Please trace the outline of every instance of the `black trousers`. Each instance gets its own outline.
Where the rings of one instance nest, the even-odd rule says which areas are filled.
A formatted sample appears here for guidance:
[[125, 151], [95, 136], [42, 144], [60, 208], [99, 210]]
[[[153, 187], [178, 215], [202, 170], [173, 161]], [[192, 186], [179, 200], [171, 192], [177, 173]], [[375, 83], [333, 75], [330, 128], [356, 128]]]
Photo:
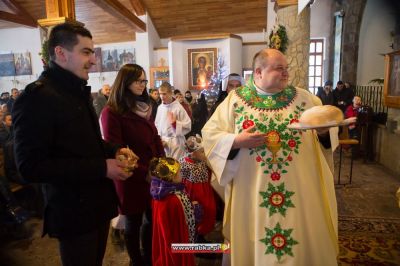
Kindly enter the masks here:
[[[151, 265], [152, 233], [152, 229], [151, 208], [149, 208], [143, 213], [128, 215], [126, 215], [125, 235], [124, 235], [126, 247], [131, 261], [131, 265], [137, 266], [146, 265]], [[143, 253], [143, 257], [140, 249], [141, 246], [142, 243]]]
[[100, 227], [88, 233], [78, 236], [70, 237], [59, 239], [59, 247], [62, 264], [64, 266], [101, 266], [105, 252], [106, 248], [108, 234], [109, 228], [109, 222], [100, 225]]

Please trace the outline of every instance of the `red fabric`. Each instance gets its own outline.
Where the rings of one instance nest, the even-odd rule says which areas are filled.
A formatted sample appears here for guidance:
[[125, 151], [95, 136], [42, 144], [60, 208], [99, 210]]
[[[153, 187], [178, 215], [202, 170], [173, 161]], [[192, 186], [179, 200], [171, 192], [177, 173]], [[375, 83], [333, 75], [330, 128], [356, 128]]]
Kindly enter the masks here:
[[348, 106], [346, 110], [345, 115], [346, 118], [357, 117], [358, 113], [358, 107], [354, 107], [351, 105], [352, 106]]
[[[198, 201], [203, 208], [204, 213], [201, 222], [197, 227], [197, 232], [201, 235], [205, 235], [212, 231], [214, 227], [216, 220], [216, 208], [213, 189], [210, 184], [211, 175], [211, 171], [209, 171], [209, 175], [208, 180], [210, 181], [203, 183], [193, 183], [185, 179], [181, 180], [185, 185], [185, 189], [191, 201]], [[194, 162], [189, 158], [185, 158], [187, 162]]]
[[101, 122], [103, 138], [111, 143], [120, 144], [126, 147], [128, 145], [140, 158], [138, 162], [139, 166], [133, 173], [131, 177], [124, 181], [114, 181], [120, 203], [119, 210], [120, 214], [134, 214], [142, 212], [149, 206], [151, 201], [150, 190], [150, 186], [146, 179], [148, 171], [148, 165], [151, 158], [155, 157], [166, 156], [160, 138], [153, 121], [147, 120], [133, 113], [134, 112], [124, 115], [120, 115], [113, 113], [107, 105], [103, 110], [100, 118]]
[[[346, 110], [345, 115], [346, 118], [357, 117], [358, 113], [358, 107], [353, 107], [355, 106], [352, 105], [348, 106]], [[354, 123], [353, 123], [348, 126], [351, 129], [355, 128], [356, 124]]]
[[182, 205], [179, 199], [173, 194], [171, 194], [161, 200], [153, 200], [153, 228], [152, 251], [152, 258], [153, 266], [195, 266], [194, 253], [172, 253], [171, 248], [171, 243], [189, 243], [189, 234]]
[[190, 105], [185, 102], [181, 103], [181, 104], [192, 121], [192, 111]]

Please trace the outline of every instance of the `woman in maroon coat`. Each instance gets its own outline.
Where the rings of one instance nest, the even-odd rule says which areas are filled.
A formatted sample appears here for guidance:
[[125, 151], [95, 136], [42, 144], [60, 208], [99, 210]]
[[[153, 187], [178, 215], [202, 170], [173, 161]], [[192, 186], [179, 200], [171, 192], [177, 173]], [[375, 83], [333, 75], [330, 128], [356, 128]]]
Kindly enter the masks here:
[[[146, 218], [151, 217], [150, 204], [151, 201], [149, 181], [147, 180], [148, 170], [150, 160], [154, 157], [164, 156], [164, 150], [156, 128], [153, 122], [150, 118], [151, 114], [151, 108], [148, 103], [149, 99], [146, 89], [147, 82], [144, 70], [141, 66], [134, 64], [126, 64], [119, 71], [112, 87], [112, 91], [106, 107], [102, 111], [100, 119], [102, 128], [102, 132], [104, 139], [110, 142], [127, 146], [132, 149], [139, 158], [138, 163], [138, 167], [133, 172], [133, 176], [125, 181], [114, 181], [120, 203], [119, 212], [126, 216], [125, 241], [126, 245], [131, 261], [131, 265], [140, 265], [151, 261], [151, 222], [142, 224], [143, 215], [146, 211]], [[144, 251], [144, 258], [142, 258], [140, 251], [140, 229], [142, 226], [142, 234], [141, 238]]]

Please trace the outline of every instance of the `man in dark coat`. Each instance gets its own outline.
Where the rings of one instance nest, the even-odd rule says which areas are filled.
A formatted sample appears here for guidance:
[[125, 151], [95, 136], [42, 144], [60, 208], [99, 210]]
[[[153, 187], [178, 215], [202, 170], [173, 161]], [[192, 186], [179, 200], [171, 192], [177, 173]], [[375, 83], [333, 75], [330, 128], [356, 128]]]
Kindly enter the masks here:
[[[44, 225], [43, 235], [47, 234], [59, 240], [62, 265], [101, 265], [107, 240], [110, 219], [117, 215], [117, 198], [112, 179], [126, 180], [133, 173], [123, 171], [126, 164], [115, 159], [106, 159], [116, 157], [117, 148], [102, 141], [97, 118], [91, 103], [90, 87], [86, 86], [89, 69], [95, 62], [93, 43], [91, 33], [83, 26], [73, 23], [64, 23], [54, 27], [49, 37], [49, 50], [51, 61], [48, 69], [43, 72], [37, 81], [28, 85], [23, 93], [15, 102], [12, 114], [14, 126], [16, 159], [18, 168], [21, 174], [26, 181], [43, 183], [45, 200]], [[125, 149], [117, 151], [126, 153]]]
[[318, 91], [316, 95], [321, 99], [323, 105], [334, 105], [334, 98], [332, 88], [333, 84], [332, 81], [329, 80], [325, 82], [324, 87], [318, 87]]
[[346, 88], [343, 82], [344, 81], [338, 81], [335, 90], [333, 91], [334, 105], [341, 109], [344, 114], [346, 110], [349, 105], [351, 105], [354, 97], [354, 93], [350, 88]]

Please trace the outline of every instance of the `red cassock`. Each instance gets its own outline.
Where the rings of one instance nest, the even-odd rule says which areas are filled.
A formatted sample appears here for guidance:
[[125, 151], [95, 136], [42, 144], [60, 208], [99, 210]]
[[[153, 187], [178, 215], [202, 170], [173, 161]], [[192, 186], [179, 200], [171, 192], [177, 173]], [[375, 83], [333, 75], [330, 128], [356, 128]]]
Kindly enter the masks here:
[[185, 186], [185, 190], [187, 193], [191, 201], [197, 201], [202, 206], [203, 210], [203, 215], [200, 223], [197, 227], [197, 233], [200, 235], [205, 235], [211, 232], [214, 228], [216, 220], [216, 205], [214, 197], [214, 192], [212, 187], [210, 183], [211, 179], [211, 171], [204, 162], [197, 162], [188, 157], [186, 157], [180, 160], [182, 169], [181, 174], [183, 179], [182, 180]]
[[171, 246], [172, 243], [189, 243], [189, 233], [188, 226], [186, 222], [182, 204], [178, 198], [173, 193], [160, 200], [153, 200], [152, 207], [153, 205], [153, 226], [152, 257], [153, 266], [176, 266], [180, 265], [185, 266], [195, 266], [194, 253], [172, 253]]

